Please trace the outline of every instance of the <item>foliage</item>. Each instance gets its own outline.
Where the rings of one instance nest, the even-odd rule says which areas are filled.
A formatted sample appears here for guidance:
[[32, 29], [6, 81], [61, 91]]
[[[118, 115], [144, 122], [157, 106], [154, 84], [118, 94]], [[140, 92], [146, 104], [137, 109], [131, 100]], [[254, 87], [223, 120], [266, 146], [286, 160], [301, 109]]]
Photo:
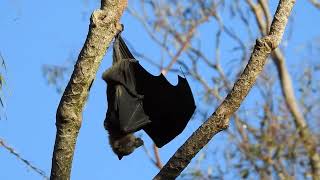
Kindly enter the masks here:
[[[272, 59], [275, 63], [269, 63], [262, 74], [247, 101], [232, 118], [233, 122], [228, 131], [227, 137], [229, 145], [224, 148], [224, 158], [213, 164], [209, 163], [209, 167], [213, 166], [213, 177], [225, 178], [235, 174], [243, 178], [253, 178], [258, 176], [263, 179], [278, 178], [283, 179], [294, 178], [316, 178], [316, 171], [311, 171], [314, 167], [313, 151], [319, 157], [320, 144], [315, 139], [320, 136], [319, 128], [312, 128], [319, 126], [318, 116], [315, 112], [319, 112], [319, 67], [319, 61], [304, 60], [301, 64], [289, 63], [288, 67], [278, 65], [285, 62], [287, 57], [282, 54], [288, 48], [293, 48], [290, 44], [290, 35], [285, 38], [286, 45], [276, 50], [272, 55]], [[160, 61], [154, 58], [153, 63], [163, 71], [176, 71], [178, 65], [182, 67], [184, 72], [192, 77], [197, 86], [195, 94], [203, 96], [200, 103], [202, 114], [206, 114], [208, 108], [219, 104], [231, 87], [234, 81], [238, 76], [247, 60], [251, 50], [250, 46], [256, 38], [267, 33], [271, 22], [271, 2], [264, 0], [254, 2], [250, 0], [244, 1], [208, 1], [204, 0], [196, 1], [157, 1], [151, 0], [147, 1], [141, 0], [138, 7], [129, 9], [129, 12], [139, 20], [155, 43], [160, 46], [169, 61]], [[186, 173], [195, 177], [210, 177], [206, 173], [206, 168], [201, 168], [197, 170], [192, 169]], [[287, 67], [295, 74], [291, 77], [288, 73]], [[231, 43], [226, 46], [224, 42], [227, 38]], [[308, 52], [311, 48], [305, 47], [302, 52]], [[295, 110], [294, 103], [299, 104], [298, 111]], [[205, 28], [210, 28], [210, 34], [206, 33]], [[291, 78], [295, 89], [290, 85]], [[282, 72], [289, 78], [283, 78]], [[211, 48], [202, 48], [209, 45]]]

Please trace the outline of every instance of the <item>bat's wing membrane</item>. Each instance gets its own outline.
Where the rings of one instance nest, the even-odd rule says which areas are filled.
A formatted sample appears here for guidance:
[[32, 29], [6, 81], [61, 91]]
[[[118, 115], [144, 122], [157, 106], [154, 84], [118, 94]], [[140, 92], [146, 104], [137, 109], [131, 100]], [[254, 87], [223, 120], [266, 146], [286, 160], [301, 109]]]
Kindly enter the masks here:
[[178, 84], [175, 86], [171, 85], [161, 73], [159, 76], [154, 76], [146, 71], [143, 67], [138, 64], [135, 73], [138, 78], [136, 82], [136, 87], [137, 91], [144, 95], [143, 102], [143, 107], [146, 114], [152, 122], [146, 125], [143, 129], [152, 139], [158, 147], [161, 147], [169, 142], [173, 139], [183, 131], [195, 110], [195, 104], [191, 90], [188, 83], [186, 79], [178, 76]]
[[135, 60], [119, 34], [116, 38], [114, 45], [113, 56], [113, 66], [103, 74], [103, 78], [108, 84], [107, 92], [108, 100], [108, 110], [106, 120], [108, 130], [116, 129], [123, 133], [131, 133], [143, 129], [152, 139], [158, 147], [162, 147], [173, 139], [183, 131], [195, 110], [195, 104], [191, 90], [186, 79], [179, 76], [178, 83], [176, 86], [171, 85], [161, 73], [159, 76], [154, 76], [148, 72]]

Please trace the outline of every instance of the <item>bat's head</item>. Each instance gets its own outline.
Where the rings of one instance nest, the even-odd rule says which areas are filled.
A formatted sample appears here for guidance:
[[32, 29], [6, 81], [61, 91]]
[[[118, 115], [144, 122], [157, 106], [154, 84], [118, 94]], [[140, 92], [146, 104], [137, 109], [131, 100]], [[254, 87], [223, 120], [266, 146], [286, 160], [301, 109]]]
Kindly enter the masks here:
[[143, 141], [139, 138], [136, 137], [132, 134], [128, 134], [123, 136], [115, 138], [111, 136], [109, 136], [109, 141], [113, 151], [118, 157], [120, 161], [124, 155], [125, 156], [126, 156], [132, 153], [134, 150], [142, 145], [143, 145]]

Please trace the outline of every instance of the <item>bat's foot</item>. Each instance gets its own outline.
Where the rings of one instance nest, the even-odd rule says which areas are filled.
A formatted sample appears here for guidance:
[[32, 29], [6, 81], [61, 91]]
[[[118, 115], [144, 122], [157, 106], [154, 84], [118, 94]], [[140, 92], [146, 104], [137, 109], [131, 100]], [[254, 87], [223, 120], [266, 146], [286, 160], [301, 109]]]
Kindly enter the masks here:
[[118, 32], [119, 33], [123, 31], [124, 29], [124, 25], [118, 22], [117, 24], [116, 22], [116, 28]]

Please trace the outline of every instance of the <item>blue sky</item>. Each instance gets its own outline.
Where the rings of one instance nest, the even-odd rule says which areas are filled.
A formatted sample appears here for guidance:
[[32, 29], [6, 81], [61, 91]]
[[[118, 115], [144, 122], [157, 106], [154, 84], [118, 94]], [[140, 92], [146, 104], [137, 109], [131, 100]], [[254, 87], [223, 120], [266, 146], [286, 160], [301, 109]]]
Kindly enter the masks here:
[[[7, 143], [15, 148], [19, 154], [50, 175], [51, 159], [55, 135], [55, 112], [60, 99], [59, 95], [52, 86], [47, 85], [42, 73], [42, 65], [47, 64], [61, 65], [66, 64], [72, 68], [67, 59], [71, 57], [75, 59], [82, 46], [87, 34], [89, 19], [92, 10], [99, 7], [98, 1], [90, 2], [86, 5], [82, 2], [73, 0], [68, 1], [12, 0], [1, 0], [0, 5], [0, 51], [7, 65], [5, 98], [7, 119], [0, 120], [0, 137], [5, 139]], [[110, 48], [107, 55], [103, 61], [98, 72], [97, 77], [91, 89], [89, 99], [85, 107], [82, 125], [75, 150], [71, 179], [108, 179], [112, 180], [121, 179], [151, 179], [158, 171], [148, 158], [141, 147], [134, 154], [120, 161], [112, 154], [111, 149], [107, 143], [107, 135], [103, 127], [106, 109], [105, 83], [100, 78], [103, 71], [111, 65]], [[294, 11], [295, 18], [293, 24], [294, 28], [292, 42], [290, 46], [294, 47], [319, 35], [319, 24], [317, 20], [320, 16], [320, 12], [303, 1], [298, 1]], [[125, 26], [124, 36], [134, 47], [139, 52], [144, 52], [148, 55], [160, 55], [159, 47], [153, 44], [141, 25], [126, 12], [121, 21]], [[21, 162], [0, 147], [0, 179], [6, 180], [17, 179], [42, 179], [39, 175], [30, 170]], [[185, 131], [172, 142], [160, 150], [161, 158], [165, 162], [196, 128], [200, 125], [200, 120], [189, 123]], [[200, 35], [206, 35], [212, 33], [212, 23], [200, 29]], [[300, 60], [290, 48], [287, 53], [292, 64]], [[140, 62], [155, 75], [158, 71], [146, 62]], [[222, 45], [222, 50], [231, 50], [228, 44], [229, 38]], [[218, 143], [223, 137], [223, 133], [216, 136], [212, 142]], [[152, 144], [151, 140], [144, 135], [145, 144], [150, 148]], [[169, 79], [173, 84], [176, 80], [174, 75], [169, 75]], [[197, 86], [192, 88], [195, 95]], [[221, 57], [228, 57], [227, 52]], [[210, 106], [211, 113], [215, 108]], [[253, 97], [249, 95], [249, 99]]]

